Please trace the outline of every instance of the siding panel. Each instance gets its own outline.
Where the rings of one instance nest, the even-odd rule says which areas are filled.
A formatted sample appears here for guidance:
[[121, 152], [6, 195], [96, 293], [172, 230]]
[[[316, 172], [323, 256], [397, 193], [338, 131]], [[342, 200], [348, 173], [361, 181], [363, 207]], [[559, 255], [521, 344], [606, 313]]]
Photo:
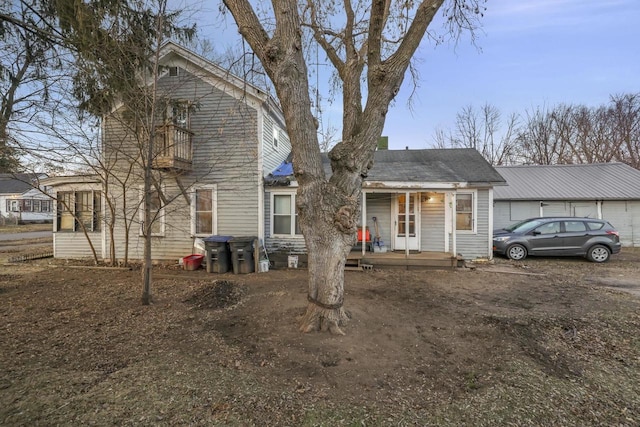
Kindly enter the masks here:
[[421, 251], [427, 251], [445, 252], [445, 212], [444, 193], [429, 193], [430, 199], [421, 203]]
[[477, 229], [475, 234], [458, 232], [456, 236], [457, 244], [457, 252], [462, 255], [465, 259], [486, 258], [491, 258], [491, 251], [489, 245], [489, 236], [492, 235], [492, 225], [488, 225], [489, 217], [489, 191], [485, 189], [479, 189], [477, 192], [477, 213], [476, 217]]

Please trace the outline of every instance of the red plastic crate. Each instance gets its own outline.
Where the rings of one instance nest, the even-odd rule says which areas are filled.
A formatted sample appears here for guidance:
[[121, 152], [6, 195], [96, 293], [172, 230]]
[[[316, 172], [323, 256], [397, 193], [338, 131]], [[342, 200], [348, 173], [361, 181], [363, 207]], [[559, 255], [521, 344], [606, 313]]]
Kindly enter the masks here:
[[197, 270], [201, 265], [204, 255], [197, 254], [193, 254], [183, 258], [183, 268], [186, 270]]

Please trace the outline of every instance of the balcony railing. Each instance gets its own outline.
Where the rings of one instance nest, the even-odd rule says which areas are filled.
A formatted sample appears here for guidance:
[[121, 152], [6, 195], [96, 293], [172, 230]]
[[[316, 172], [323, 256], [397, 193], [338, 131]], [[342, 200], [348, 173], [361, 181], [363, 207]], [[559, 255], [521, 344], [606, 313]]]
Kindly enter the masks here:
[[157, 169], [191, 170], [193, 154], [192, 147], [192, 141], [193, 133], [187, 129], [171, 124], [157, 126], [155, 139], [154, 152], [153, 167]]

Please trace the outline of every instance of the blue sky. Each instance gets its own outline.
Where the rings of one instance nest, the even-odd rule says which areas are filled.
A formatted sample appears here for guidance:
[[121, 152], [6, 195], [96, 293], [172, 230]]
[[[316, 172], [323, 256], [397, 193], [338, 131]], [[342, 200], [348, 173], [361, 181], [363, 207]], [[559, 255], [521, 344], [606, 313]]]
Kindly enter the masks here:
[[[640, 93], [640, 0], [489, 0], [475, 46], [464, 35], [458, 42], [435, 46], [425, 41], [417, 54], [421, 79], [410, 110], [406, 104], [412, 87], [406, 82], [388, 113], [384, 134], [389, 137], [390, 149], [431, 147], [436, 128], [452, 129], [457, 113], [470, 104], [476, 107], [488, 103], [498, 108], [505, 117], [513, 112], [523, 114], [538, 107], [553, 106], [560, 103], [596, 106], [607, 103], [611, 94]], [[215, 42], [237, 37], [236, 26], [219, 18], [210, 1], [196, 0], [192, 6], [198, 16], [202, 34]], [[324, 105], [324, 123], [339, 128], [341, 117], [339, 101], [332, 106]]]
[[478, 107], [486, 103], [496, 106], [505, 116], [513, 112], [525, 114], [527, 110], [562, 103], [595, 106], [606, 103], [612, 94], [640, 92], [640, 0], [489, 0], [476, 48], [464, 37], [457, 45], [423, 46], [420, 51], [421, 84], [412, 111], [407, 108], [408, 88], [406, 84], [388, 114], [384, 134], [389, 136], [391, 148], [424, 148], [431, 145], [435, 128], [453, 128], [456, 113], [469, 104]]

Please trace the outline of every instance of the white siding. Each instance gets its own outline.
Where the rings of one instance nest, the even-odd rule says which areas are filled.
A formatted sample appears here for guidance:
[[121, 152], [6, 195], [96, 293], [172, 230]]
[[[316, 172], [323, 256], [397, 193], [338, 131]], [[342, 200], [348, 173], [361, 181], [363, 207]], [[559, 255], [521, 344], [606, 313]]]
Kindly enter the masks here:
[[602, 204], [602, 211], [603, 219], [608, 221], [619, 231], [621, 243], [625, 246], [640, 246], [640, 201], [604, 201]]
[[[445, 252], [445, 210], [444, 193], [429, 193], [429, 199], [421, 203], [421, 251], [427, 251]], [[422, 198], [426, 198], [426, 193], [422, 193]]]
[[[278, 123], [271, 114], [265, 114], [263, 117], [263, 139], [263, 175], [266, 176], [277, 168], [287, 157], [291, 150], [291, 144], [283, 124]], [[278, 144], [277, 149], [273, 145], [273, 130], [274, 126], [280, 129]]]
[[479, 189], [477, 193], [476, 232], [477, 233], [466, 233], [460, 232], [456, 233], [457, 252], [462, 255], [465, 259], [488, 258], [492, 256], [489, 244], [489, 237], [493, 230], [493, 225], [489, 223], [489, 209], [494, 208], [489, 205], [489, 191], [485, 189]]
[[103, 259], [102, 253], [101, 232], [91, 232], [86, 235], [81, 232], [58, 232], [53, 235], [54, 241], [54, 257], [65, 259], [93, 259], [93, 253], [91, 249], [91, 243], [97, 255], [98, 259]]
[[[196, 108], [191, 112], [190, 128], [193, 133], [193, 170], [181, 174], [178, 179], [187, 192], [194, 186], [217, 184], [217, 234], [236, 236], [258, 236], [258, 227], [261, 174], [258, 164], [258, 111], [181, 68], [179, 77], [163, 77], [160, 81], [160, 86], [171, 99], [190, 101]], [[165, 232], [163, 236], [153, 238], [152, 258], [158, 260], [176, 260], [191, 253], [194, 239], [191, 235], [191, 214], [190, 207], [176, 182], [176, 178], [172, 173], [162, 172], [156, 174], [169, 203], [165, 208]], [[115, 179], [109, 183], [113, 198], [118, 203], [115, 239], [118, 260], [123, 257], [126, 239], [124, 223], [125, 215], [131, 223], [128, 256], [130, 260], [141, 259], [143, 255], [144, 241], [140, 234], [140, 207], [141, 170], [137, 168], [126, 189], [127, 212], [123, 213], [121, 192]], [[133, 135], [123, 138], [124, 126], [116, 121], [107, 119], [105, 127], [105, 137], [108, 142], [126, 140], [130, 146], [135, 146]], [[116, 150], [108, 151], [114, 144], [106, 143], [107, 156], [114, 154]], [[123, 162], [122, 167], [128, 166], [128, 162]]]
[[372, 218], [375, 217], [378, 224], [378, 229], [382, 243], [389, 250], [391, 249], [392, 231], [391, 205], [393, 198], [392, 194], [369, 193], [366, 197], [367, 208], [366, 211], [367, 216], [366, 221], [366, 226], [368, 226], [373, 240], [376, 236], [375, 225]]

